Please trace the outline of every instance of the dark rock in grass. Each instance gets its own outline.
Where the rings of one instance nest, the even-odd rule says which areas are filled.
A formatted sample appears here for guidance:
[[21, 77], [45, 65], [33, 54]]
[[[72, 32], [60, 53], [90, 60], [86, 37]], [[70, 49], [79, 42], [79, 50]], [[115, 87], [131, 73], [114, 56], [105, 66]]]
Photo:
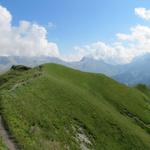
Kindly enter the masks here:
[[26, 66], [20, 65], [14, 65], [10, 68], [13, 70], [24, 71], [30, 70], [31, 68]]

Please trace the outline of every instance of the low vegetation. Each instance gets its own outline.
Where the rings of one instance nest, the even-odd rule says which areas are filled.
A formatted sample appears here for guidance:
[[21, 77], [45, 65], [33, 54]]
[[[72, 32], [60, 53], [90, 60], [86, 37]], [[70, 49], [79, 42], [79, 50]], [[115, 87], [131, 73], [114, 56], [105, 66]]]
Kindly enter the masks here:
[[0, 76], [0, 112], [8, 130], [18, 145], [23, 150], [75, 150], [79, 149], [88, 150], [144, 150], [150, 150], [150, 95], [145, 93], [138, 88], [133, 88], [120, 84], [113, 80], [103, 75], [99, 74], [86, 73], [71, 69], [60, 65], [52, 64], [45, 64], [45, 65], [31, 69], [12, 69], [6, 73]]
[[5, 144], [4, 143], [3, 139], [0, 137], [0, 150], [8, 150]]

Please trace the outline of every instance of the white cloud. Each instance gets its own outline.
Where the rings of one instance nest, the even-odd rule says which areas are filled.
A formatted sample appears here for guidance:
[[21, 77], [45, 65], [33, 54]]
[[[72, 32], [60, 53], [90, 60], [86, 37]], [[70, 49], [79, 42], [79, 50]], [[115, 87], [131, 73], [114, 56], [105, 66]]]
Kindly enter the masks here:
[[116, 41], [112, 43], [105, 43], [100, 41], [86, 45], [82, 46], [75, 47], [75, 49], [76, 53], [73, 58], [72, 55], [67, 57], [68, 60], [68, 57], [75, 60], [78, 60], [85, 56], [92, 57], [96, 59], [103, 59], [105, 62], [110, 63], [129, 63], [134, 58], [137, 56], [138, 56], [142, 55], [146, 53], [150, 53], [150, 27], [139, 25], [136, 26], [131, 28], [131, 33], [129, 34], [118, 33]]
[[135, 8], [135, 14], [142, 18], [146, 20], [150, 20], [150, 10], [145, 8]]
[[30, 56], [42, 56], [40, 55], [47, 56], [59, 56], [59, 52], [58, 48], [56, 44], [52, 42], [49, 42], [47, 38], [47, 31], [44, 27], [37, 24], [26, 21], [20, 21], [19, 26], [12, 26], [12, 16], [8, 10], [4, 7], [0, 5], [0, 50], [0, 54], [1, 56], [8, 55]]

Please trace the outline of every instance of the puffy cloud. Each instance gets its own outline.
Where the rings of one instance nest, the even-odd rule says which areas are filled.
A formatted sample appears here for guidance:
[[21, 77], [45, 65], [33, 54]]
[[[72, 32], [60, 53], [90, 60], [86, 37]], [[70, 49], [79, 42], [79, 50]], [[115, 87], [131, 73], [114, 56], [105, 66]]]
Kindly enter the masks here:
[[37, 24], [26, 21], [20, 21], [19, 25], [17, 26], [12, 26], [11, 20], [12, 22], [12, 17], [11, 13], [5, 8], [6, 7], [0, 6], [0, 51], [0, 55], [7, 56], [7, 55], [26, 56], [59, 56], [59, 52], [58, 48], [56, 44], [52, 42], [49, 42], [47, 38], [47, 31], [44, 27]]
[[5, 8], [1, 6], [0, 7], [0, 30], [5, 30], [3, 31], [10, 30], [11, 26], [11, 23], [12, 17], [9, 11]]
[[150, 27], [139, 25], [136, 26], [131, 28], [131, 33], [129, 34], [118, 33], [116, 41], [112, 43], [107, 43], [99, 41], [97, 42], [82, 46], [76, 47], [74, 48], [76, 52], [76, 53], [73, 58], [71, 54], [70, 58], [73, 59], [78, 60], [85, 56], [92, 57], [96, 59], [103, 59], [105, 62], [110, 63], [128, 63], [134, 58], [137, 56], [139, 56], [150, 52]]
[[149, 10], [145, 8], [135, 8], [135, 14], [142, 18], [146, 20], [150, 20], [150, 10]]

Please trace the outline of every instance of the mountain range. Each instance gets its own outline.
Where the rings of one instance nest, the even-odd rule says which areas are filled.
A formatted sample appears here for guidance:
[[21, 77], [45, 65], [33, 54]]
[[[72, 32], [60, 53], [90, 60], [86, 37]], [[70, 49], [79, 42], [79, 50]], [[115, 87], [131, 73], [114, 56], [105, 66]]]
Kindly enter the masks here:
[[112, 77], [116, 80], [122, 83], [124, 83], [130, 85], [135, 85], [141, 83], [145, 84], [149, 86], [150, 86], [150, 67], [149, 69], [150, 63], [150, 54], [145, 54], [147, 55], [144, 55], [140, 57], [135, 58], [131, 63], [124, 66], [124, 71]]
[[24, 65], [32, 67], [37, 66], [41, 64], [47, 63], [51, 62], [52, 63], [60, 64], [76, 69], [87, 72], [100, 73], [104, 74], [120, 82], [131, 86], [141, 83], [145, 84], [149, 86], [150, 84], [150, 68], [149, 70], [150, 62], [150, 54], [145, 54], [145, 55], [135, 58], [133, 61], [127, 64], [119, 65], [115, 65], [109, 64], [105, 62], [102, 60], [96, 60], [92, 58], [88, 57], [85, 57], [80, 60], [81, 61], [71, 62], [67, 62], [62, 60], [58, 58], [52, 57], [27, 57], [11, 56], [5, 57], [7, 56], [1, 56], [0, 59], [0, 71], [4, 71], [11, 67], [13, 65]]

